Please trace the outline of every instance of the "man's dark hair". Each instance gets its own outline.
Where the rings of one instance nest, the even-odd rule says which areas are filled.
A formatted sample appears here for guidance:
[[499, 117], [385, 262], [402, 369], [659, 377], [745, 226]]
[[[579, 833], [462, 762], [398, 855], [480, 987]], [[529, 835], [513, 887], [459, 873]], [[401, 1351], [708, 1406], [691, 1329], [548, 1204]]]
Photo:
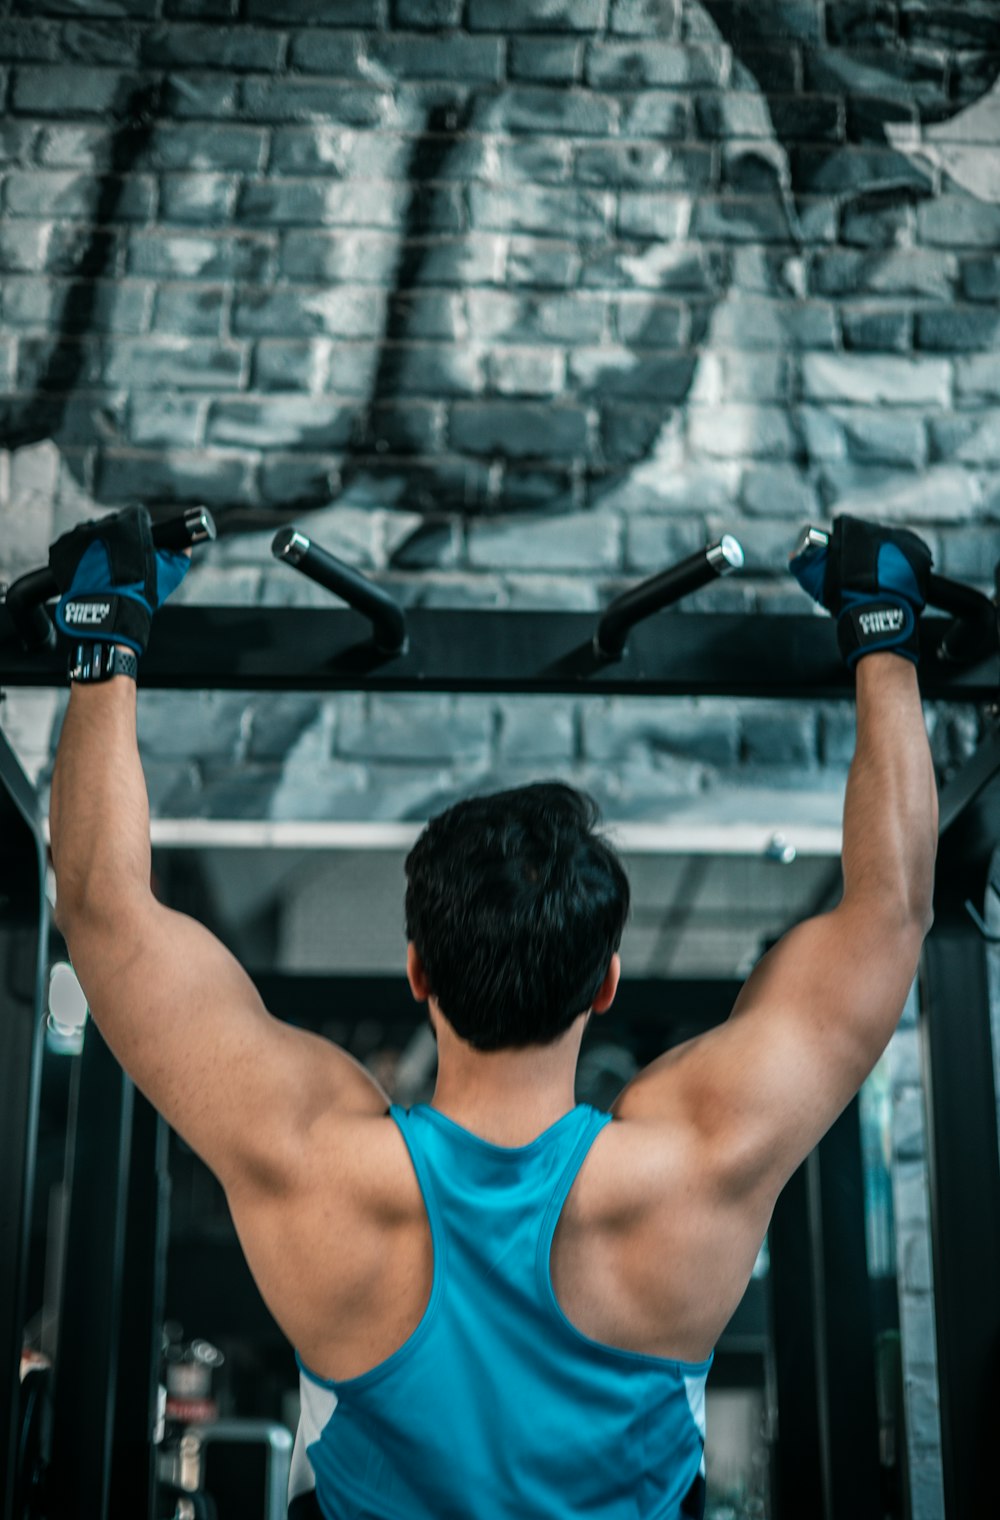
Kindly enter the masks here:
[[560, 782], [531, 785], [460, 802], [428, 823], [407, 858], [406, 929], [420, 956], [434, 998], [456, 1032], [477, 1049], [484, 1051], [552, 1042], [592, 1005], [620, 942], [630, 903], [629, 881], [615, 851], [594, 831], [600, 815], [595, 801]]

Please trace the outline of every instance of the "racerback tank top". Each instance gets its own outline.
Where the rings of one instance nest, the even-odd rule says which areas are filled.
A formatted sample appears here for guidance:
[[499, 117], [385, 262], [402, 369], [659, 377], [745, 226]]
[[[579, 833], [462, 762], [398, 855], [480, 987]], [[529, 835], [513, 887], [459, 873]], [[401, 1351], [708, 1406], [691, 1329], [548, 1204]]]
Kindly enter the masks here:
[[704, 1384], [711, 1361], [691, 1364], [604, 1346], [575, 1330], [557, 1303], [550, 1275], [550, 1249], [561, 1209], [591, 1145], [611, 1116], [580, 1104], [524, 1147], [502, 1147], [483, 1140], [426, 1105], [389, 1110], [407, 1145], [428, 1214], [434, 1257], [432, 1288], [424, 1315], [408, 1340], [382, 1363], [354, 1379], [319, 1379], [299, 1359], [302, 1413], [293, 1465], [291, 1496], [312, 1489], [325, 1520], [644, 1520], [674, 1520], [703, 1511]]

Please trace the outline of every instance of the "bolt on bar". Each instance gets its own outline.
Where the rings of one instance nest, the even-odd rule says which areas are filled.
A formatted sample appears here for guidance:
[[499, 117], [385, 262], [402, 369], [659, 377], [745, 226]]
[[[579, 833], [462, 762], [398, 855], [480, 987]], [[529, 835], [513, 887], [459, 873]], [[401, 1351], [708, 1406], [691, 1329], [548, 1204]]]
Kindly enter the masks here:
[[[4, 602], [11, 621], [25, 649], [36, 650], [54, 647], [56, 640], [55, 628], [44, 604], [60, 595], [50, 568], [46, 566], [22, 576], [10, 586]], [[195, 507], [174, 518], [153, 527], [153, 542], [157, 549], [180, 551], [217, 538], [217, 530], [211, 514], [204, 508]]]
[[408, 644], [404, 613], [387, 593], [316, 543], [298, 529], [287, 528], [279, 531], [272, 542], [272, 553], [276, 559], [293, 567], [346, 602], [371, 621], [375, 646], [381, 653], [392, 654], [404, 653]]
[[601, 616], [593, 641], [594, 652], [600, 659], [615, 660], [622, 656], [629, 632], [636, 624], [708, 584], [715, 578], [730, 574], [744, 566], [744, 551], [733, 535], [726, 534], [719, 540], [667, 570], [632, 587], [612, 602]]

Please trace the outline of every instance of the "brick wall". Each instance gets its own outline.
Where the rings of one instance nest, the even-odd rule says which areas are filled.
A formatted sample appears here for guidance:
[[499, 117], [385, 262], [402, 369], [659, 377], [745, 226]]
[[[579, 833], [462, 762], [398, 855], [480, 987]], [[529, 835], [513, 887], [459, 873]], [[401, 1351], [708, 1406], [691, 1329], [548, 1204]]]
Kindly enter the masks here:
[[[986, 584], [996, 555], [1000, 494], [1000, 388], [993, 352], [998, 316], [1000, 10], [993, 3], [629, 0], [5, 0], [0, 6], [2, 332], [0, 382], [7, 448], [0, 477], [0, 571], [9, 576], [40, 561], [50, 537], [80, 518], [140, 496], [158, 508], [207, 501], [228, 536], [193, 572], [183, 594], [199, 600], [287, 601], [315, 595], [268, 557], [269, 528], [294, 518], [412, 604], [594, 607], [620, 586], [730, 529], [743, 539], [751, 573], [701, 594], [702, 607], [802, 607], [780, 567], [799, 523], [843, 508], [913, 523], [932, 541], [941, 570]], [[676, 742], [623, 706], [610, 712], [621, 736], [574, 708], [546, 725], [495, 704], [443, 788], [502, 774], [516, 759], [582, 775], [624, 812], [764, 766], [807, 788], [844, 766], [850, 725], [839, 712], [720, 717], [718, 708], [684, 708]], [[171, 771], [176, 742], [148, 702], [147, 746], [165, 768], [155, 801], [172, 811], [268, 812], [283, 759], [231, 702], [224, 708], [247, 741], [224, 762], [215, 723]], [[352, 792], [340, 761], [371, 762], [357, 807], [391, 811], [399, 777], [379, 707], [363, 706], [321, 795], [327, 811]], [[939, 722], [941, 759], [961, 752], [975, 723], [969, 714]], [[417, 814], [443, 792], [425, 768], [407, 794]], [[440, 703], [410, 709], [410, 726], [434, 727]], [[319, 739], [346, 724], [324, 716]]]

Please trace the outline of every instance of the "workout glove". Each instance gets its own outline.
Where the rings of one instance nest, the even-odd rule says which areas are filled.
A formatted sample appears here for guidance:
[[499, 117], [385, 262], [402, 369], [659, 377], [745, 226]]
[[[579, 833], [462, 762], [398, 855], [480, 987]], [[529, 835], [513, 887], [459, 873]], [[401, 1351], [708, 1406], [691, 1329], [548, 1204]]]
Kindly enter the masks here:
[[837, 618], [838, 647], [850, 669], [866, 652], [892, 651], [916, 663], [919, 657], [918, 618], [925, 604], [932, 559], [930, 550], [917, 535], [906, 529], [887, 528], [843, 514], [836, 519], [826, 548], [810, 547], [792, 558], [789, 568], [807, 592]]
[[190, 561], [186, 554], [154, 548], [151, 519], [147, 508], [138, 505], [96, 521], [84, 523], [59, 538], [50, 548], [49, 567], [62, 594], [54, 616], [59, 630], [70, 638], [122, 644], [141, 656], [148, 642], [153, 612], [168, 598], [186, 574]]

